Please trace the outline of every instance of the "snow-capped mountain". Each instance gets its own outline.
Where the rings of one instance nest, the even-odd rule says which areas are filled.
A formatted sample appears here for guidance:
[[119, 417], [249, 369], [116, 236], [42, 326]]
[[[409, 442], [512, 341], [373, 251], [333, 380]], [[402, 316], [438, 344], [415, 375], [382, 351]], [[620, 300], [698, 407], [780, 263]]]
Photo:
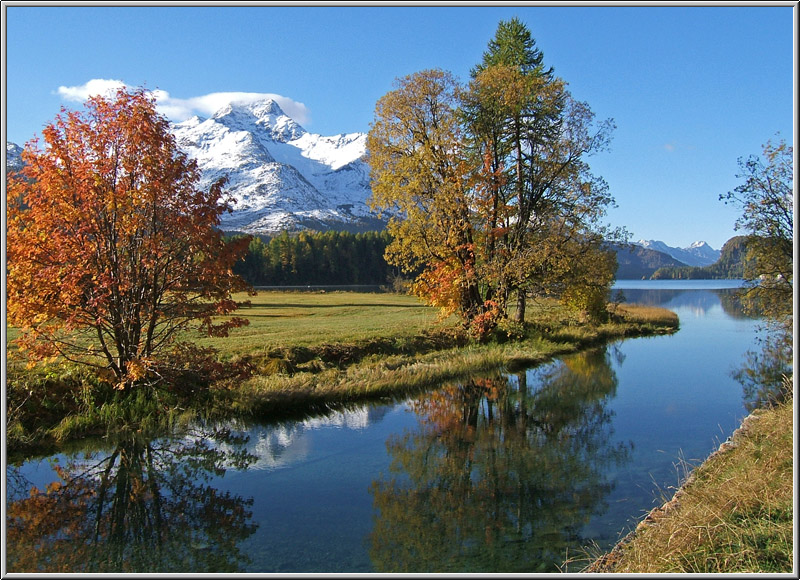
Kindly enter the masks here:
[[[362, 159], [366, 149], [366, 133], [352, 133], [328, 137], [310, 133], [285, 113], [274, 100], [264, 99], [256, 102], [228, 104], [207, 119], [195, 117], [171, 126], [179, 147], [198, 163], [201, 173], [200, 188], [206, 188], [222, 176], [229, 178], [225, 188], [234, 198], [233, 212], [222, 216], [221, 229], [228, 231], [269, 234], [284, 230], [313, 229], [380, 230], [386, 225], [366, 205], [371, 194], [368, 166]], [[6, 171], [18, 169], [23, 165], [20, 156], [22, 147], [7, 141]]]
[[21, 157], [23, 149], [18, 145], [11, 142], [7, 142], [6, 159], [6, 172], [17, 171], [22, 168], [23, 164]]
[[365, 203], [371, 194], [368, 167], [362, 159], [366, 145], [366, 133], [356, 133], [327, 137], [308, 132], [284, 112], [274, 100], [266, 99], [260, 101], [227, 105], [207, 119], [195, 117], [172, 126], [179, 147], [196, 160], [202, 173], [201, 187], [206, 187], [223, 175], [228, 177], [226, 188], [235, 198], [234, 212], [223, 216], [221, 228], [252, 233], [274, 233], [282, 230], [339, 228], [355, 230], [362, 229], [379, 229], [383, 226]]
[[678, 248], [669, 246], [662, 241], [648, 240], [639, 240], [636, 244], [642, 247], [658, 251], [670, 255], [675, 259], [689, 266], [706, 266], [717, 262], [720, 256], [720, 251], [712, 249], [705, 241], [696, 241], [686, 248]]

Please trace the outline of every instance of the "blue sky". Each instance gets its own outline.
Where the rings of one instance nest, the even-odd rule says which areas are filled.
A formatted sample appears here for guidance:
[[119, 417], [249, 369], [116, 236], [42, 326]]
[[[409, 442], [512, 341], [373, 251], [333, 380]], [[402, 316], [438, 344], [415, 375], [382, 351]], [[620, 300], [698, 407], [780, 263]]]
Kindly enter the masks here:
[[617, 126], [609, 151], [589, 159], [595, 173], [605, 178], [619, 207], [609, 211], [608, 222], [630, 230], [633, 239], [657, 239], [681, 248], [702, 239], [718, 250], [733, 234], [738, 210], [724, 205], [718, 197], [739, 184], [737, 158], [761, 153], [761, 145], [777, 135], [794, 142], [794, 3], [753, 6], [538, 6], [531, 3], [505, 6], [234, 6], [34, 6], [4, 2], [6, 71], [4, 123], [7, 140], [22, 145], [54, 118], [60, 107], [77, 108], [90, 80], [115, 80], [164, 92], [165, 113], [175, 117], [208, 112], [226, 92], [267, 93], [282, 96], [285, 107], [310, 132], [326, 135], [368, 131], [378, 99], [393, 88], [394, 79], [428, 68], [442, 68], [467, 81], [470, 68], [479, 62], [500, 21], [517, 16], [528, 26], [548, 65], [567, 82], [574, 97], [590, 104], [598, 119], [613, 118]]

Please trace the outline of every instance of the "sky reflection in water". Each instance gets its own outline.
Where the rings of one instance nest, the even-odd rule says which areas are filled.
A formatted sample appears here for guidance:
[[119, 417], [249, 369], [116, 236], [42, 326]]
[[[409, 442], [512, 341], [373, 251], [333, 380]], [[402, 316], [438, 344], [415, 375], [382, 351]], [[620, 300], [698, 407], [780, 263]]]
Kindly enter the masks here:
[[[657, 304], [677, 311], [682, 327], [676, 335], [629, 340], [572, 356], [514, 375], [495, 375], [448, 386], [406, 402], [359, 407], [294, 423], [232, 427], [232, 432], [214, 430], [170, 442], [128, 442], [85, 458], [58, 457], [58, 470], [45, 460], [8, 468], [9, 515], [26, 518], [9, 527], [9, 567], [46, 563], [45, 570], [199, 572], [555, 572], [559, 564], [591, 541], [608, 548], [679, 483], [682, 461], [697, 464], [731, 434], [745, 414], [741, 387], [730, 375], [754, 343], [756, 323], [738, 313], [730, 290], [680, 289], [668, 284], [655, 290], [626, 289], [627, 301]], [[30, 484], [43, 489], [55, 480], [49, 495], [27, 497]]]

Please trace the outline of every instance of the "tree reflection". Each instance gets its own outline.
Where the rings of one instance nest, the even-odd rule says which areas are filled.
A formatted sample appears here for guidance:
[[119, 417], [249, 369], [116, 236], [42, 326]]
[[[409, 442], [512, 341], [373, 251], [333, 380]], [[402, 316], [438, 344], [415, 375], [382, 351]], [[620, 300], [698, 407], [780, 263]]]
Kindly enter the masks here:
[[769, 407], [783, 402], [791, 397], [793, 393], [792, 377], [793, 371], [793, 344], [791, 334], [782, 328], [769, 328], [764, 338], [760, 340], [762, 349], [747, 351], [743, 365], [732, 373], [733, 378], [742, 385], [745, 409], [749, 412], [762, 407]]
[[753, 319], [754, 317], [746, 312], [742, 302], [742, 294], [740, 289], [722, 289], [714, 291], [719, 298], [722, 309], [726, 315], [735, 320]]
[[617, 381], [605, 350], [594, 350], [515, 376], [484, 379], [445, 387], [414, 402], [414, 411], [420, 416], [420, 429], [388, 440], [394, 477], [372, 483], [376, 523], [370, 538], [372, 562], [378, 572], [468, 572], [491, 571], [518, 572], [557, 571], [568, 547], [581, 546], [580, 531], [591, 515], [604, 509], [602, 502], [613, 486], [604, 475], [608, 467], [629, 461], [631, 446], [611, 441], [610, 414], [605, 405], [615, 393]]
[[[27, 485], [28, 492], [8, 500], [6, 549], [7, 569], [11, 572], [227, 572], [240, 570], [244, 557], [237, 544], [253, 533], [257, 526], [250, 523], [252, 500], [216, 490], [209, 482], [213, 476], [222, 476], [227, 468], [245, 469], [253, 458], [240, 449], [245, 441], [223, 430], [175, 440], [150, 440], [141, 436], [131, 436], [119, 442], [111, 453], [94, 453], [55, 467], [58, 478], [42, 490]], [[19, 492], [23, 484], [18, 473], [11, 479]]]

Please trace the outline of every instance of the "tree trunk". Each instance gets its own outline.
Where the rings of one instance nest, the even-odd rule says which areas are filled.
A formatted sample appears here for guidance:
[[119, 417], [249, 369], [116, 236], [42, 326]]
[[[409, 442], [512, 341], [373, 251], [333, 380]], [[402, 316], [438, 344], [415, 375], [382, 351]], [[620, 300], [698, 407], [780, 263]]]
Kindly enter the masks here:
[[524, 323], [525, 319], [526, 301], [526, 294], [524, 290], [518, 290], [517, 295], [517, 305], [515, 314], [514, 321], [518, 323]]

